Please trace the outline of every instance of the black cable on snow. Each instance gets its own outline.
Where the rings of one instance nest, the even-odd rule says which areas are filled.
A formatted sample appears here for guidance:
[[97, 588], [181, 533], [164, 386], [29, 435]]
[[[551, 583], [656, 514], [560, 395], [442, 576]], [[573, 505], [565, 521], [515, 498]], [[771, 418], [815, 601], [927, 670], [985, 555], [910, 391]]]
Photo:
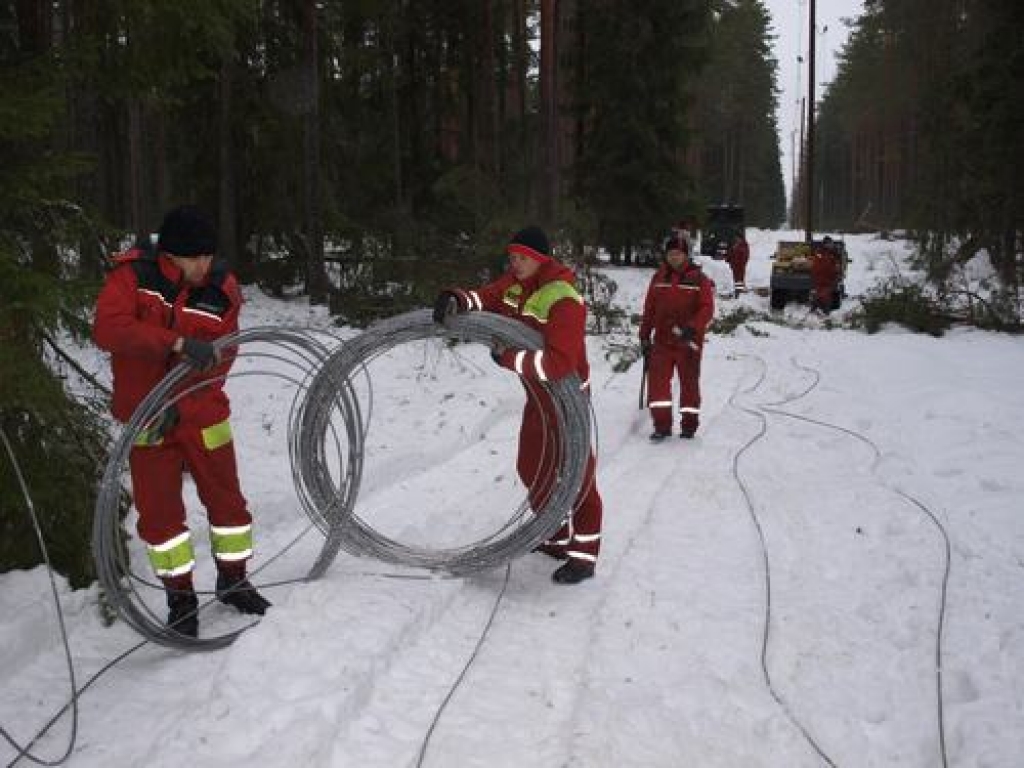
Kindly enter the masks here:
[[52, 566], [33, 502], [13, 448], [2, 425], [0, 425], [0, 435], [20, 487], [47, 570], [50, 586], [55, 608], [68, 671], [71, 694], [72, 715], [71, 732], [66, 750], [62, 756], [53, 761], [46, 760], [35, 756], [30, 751], [39, 736], [23, 747], [4, 729], [0, 726], [0, 735], [19, 753], [11, 765], [21, 758], [26, 758], [39, 765], [50, 766], [62, 765], [70, 755], [77, 740], [78, 714], [75, 672], [70, 647], [69, 639]]
[[873, 454], [871, 473], [882, 485], [914, 506], [934, 525], [943, 542], [944, 557], [937, 622], [935, 653], [937, 724], [940, 757], [944, 768], [948, 765], [944, 718], [942, 659], [949, 577], [951, 570], [951, 543], [947, 530], [932, 510], [917, 498], [880, 476], [879, 469], [882, 459], [882, 452], [875, 443], [867, 437], [851, 429], [829, 422], [781, 410], [775, 406], [784, 405], [803, 396], [815, 386], [820, 378], [820, 372], [802, 365], [794, 361], [794, 365], [806, 371], [813, 372], [817, 378], [813, 386], [796, 397], [788, 399], [784, 402], [761, 405], [763, 411], [840, 432], [866, 445]]
[[[733, 455], [732, 474], [743, 496], [748, 513], [756, 530], [761, 551], [765, 598], [760, 661], [763, 676], [767, 689], [787, 718], [797, 729], [811, 747], [826, 764], [835, 768], [836, 764], [828, 755], [802, 722], [798, 719], [786, 701], [774, 686], [767, 660], [771, 632], [772, 614], [771, 570], [766, 537], [763, 528], [756, 512], [751, 493], [741, 476], [739, 469], [740, 459], [752, 446], [763, 438], [767, 432], [767, 419], [761, 411], [741, 406], [736, 399], [737, 395], [750, 393], [759, 388], [765, 379], [766, 363], [762, 358], [750, 355], [761, 364], [761, 372], [756, 382], [746, 390], [733, 392], [728, 401], [731, 406], [756, 418], [759, 423], [759, 430]], [[800, 397], [811, 390], [807, 389]]]
[[[69, 700], [40, 730], [24, 748], [25, 752], [18, 755], [8, 764], [6, 768], [13, 768], [24, 756], [37, 764], [54, 765], [63, 764], [69, 755], [65, 755], [59, 763], [41, 763], [26, 752], [37, 743], [64, 714], [71, 707], [77, 707], [77, 701], [99, 678], [133, 653], [148, 644], [150, 640], [143, 640], [119, 654], [96, 671], [85, 683], [81, 688], [77, 689]], [[77, 739], [73, 739], [69, 749], [73, 750]]]
[[475, 661], [489, 633], [509, 583], [511, 570], [511, 563], [507, 563], [501, 590], [496, 597], [490, 613], [472, 652], [438, 707], [425, 734], [421, 744], [416, 763], [416, 768], [422, 768], [430, 740], [441, 717], [455, 693], [464, 680], [470, 668]]
[[[935, 654], [937, 723], [940, 756], [943, 768], [947, 768], [948, 760], [945, 734], [942, 668], [942, 653], [949, 579], [951, 567], [951, 544], [947, 530], [932, 510], [915, 497], [880, 476], [879, 471], [882, 455], [877, 445], [864, 435], [836, 424], [789, 412], [779, 408], [804, 397], [817, 387], [822, 377], [819, 370], [800, 364], [795, 358], [790, 361], [796, 367], [812, 375], [812, 382], [802, 391], [777, 402], [760, 404], [757, 412], [737, 405], [731, 396], [729, 402], [743, 411], [758, 418], [762, 429], [734, 456], [733, 467], [734, 476], [740, 486], [760, 539], [765, 563], [766, 597], [766, 618], [762, 649], [762, 668], [771, 694], [821, 757], [830, 765], [835, 765], [823, 752], [806, 730], [795, 718], [772, 686], [766, 663], [766, 659], [770, 622], [770, 573], [764, 535], [756, 516], [748, 491], [738, 476], [738, 461], [740, 454], [763, 437], [767, 430], [766, 413], [782, 416], [841, 432], [867, 445], [873, 454], [871, 471], [880, 484], [918, 508], [936, 528], [943, 541], [944, 559], [937, 622]], [[762, 374], [753, 386], [744, 391], [745, 394], [756, 390], [763, 381], [766, 364], [762, 358], [751, 356], [762, 364]]]

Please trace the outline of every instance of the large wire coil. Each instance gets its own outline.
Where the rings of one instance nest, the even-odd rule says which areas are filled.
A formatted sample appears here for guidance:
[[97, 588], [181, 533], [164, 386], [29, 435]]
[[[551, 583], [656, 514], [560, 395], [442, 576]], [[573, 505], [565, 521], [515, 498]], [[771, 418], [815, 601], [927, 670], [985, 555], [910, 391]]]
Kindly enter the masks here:
[[[300, 493], [310, 515], [326, 533], [325, 545], [310, 572], [311, 579], [323, 574], [342, 548], [356, 555], [368, 555], [389, 563], [464, 575], [495, 568], [527, 552], [555, 533], [571, 512], [581, 486], [591, 449], [589, 402], [575, 374], [543, 385], [554, 406], [560, 463], [555, 470], [558, 479], [542, 507], [527, 514], [521, 509], [508, 524], [492, 535], [463, 546], [439, 549], [404, 544], [377, 531], [355, 512], [356, 489], [332, 479], [328, 458], [323, 449], [327, 443], [331, 407], [349, 405], [335, 396], [335, 390], [349, 383], [353, 375], [377, 356], [401, 344], [434, 338], [532, 350], [542, 348], [542, 336], [520, 322], [491, 313], [471, 313], [449, 316], [442, 327], [433, 321], [430, 310], [417, 310], [382, 321], [337, 349], [311, 383], [297, 415], [295, 455], [299, 457], [298, 478]], [[350, 467], [348, 478], [358, 477], [360, 468]], [[355, 459], [350, 449], [349, 460]]]
[[[98, 580], [110, 605], [124, 621], [149, 640], [168, 647], [189, 650], [214, 650], [230, 644], [246, 627], [220, 635], [200, 638], [187, 637], [166, 626], [162, 615], [158, 615], [143, 598], [142, 589], [163, 591], [152, 579], [133, 570], [121, 518], [122, 477], [126, 470], [129, 453], [146, 425], [179, 399], [197, 387], [209, 386], [209, 381], [199, 383], [191, 388], [181, 389], [182, 383], [192, 370], [186, 364], [180, 364], [170, 371], [165, 377], [141, 402], [113, 445], [98, 491], [93, 522], [92, 549]], [[230, 377], [253, 375], [280, 377], [297, 386], [291, 412], [305, 387], [306, 380], [318, 370], [336, 341], [306, 329], [268, 327], [245, 330], [219, 339], [214, 345], [218, 350], [235, 356], [236, 363]], [[336, 397], [347, 398], [346, 413], [359, 414], [349, 389], [341, 388]], [[259, 368], [251, 371], [239, 371], [239, 358], [254, 358]]]

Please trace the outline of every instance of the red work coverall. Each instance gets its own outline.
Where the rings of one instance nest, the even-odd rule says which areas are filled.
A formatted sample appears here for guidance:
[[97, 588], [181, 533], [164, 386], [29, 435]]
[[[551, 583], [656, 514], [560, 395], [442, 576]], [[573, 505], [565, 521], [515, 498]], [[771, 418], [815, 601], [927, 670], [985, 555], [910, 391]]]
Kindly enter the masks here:
[[[692, 434], [699, 425], [700, 396], [699, 377], [705, 331], [714, 314], [714, 284], [696, 265], [687, 261], [679, 271], [664, 262], [651, 280], [646, 294], [640, 330], [640, 340], [654, 342], [649, 359], [648, 382], [648, 403], [655, 431], [665, 434], [672, 433], [672, 375], [677, 372], [680, 380], [680, 419], [682, 432]], [[681, 340], [679, 333], [683, 328], [693, 328], [695, 335], [692, 341]]]
[[745, 240], [739, 239], [732, 244], [728, 254], [728, 260], [733, 276], [735, 293], [740, 293], [746, 291], [745, 278], [745, 273], [750, 254], [749, 245]]
[[[560, 461], [556, 409], [540, 383], [558, 380], [573, 373], [577, 374], [584, 389], [589, 390], [589, 367], [585, 346], [586, 309], [582, 298], [575, 289], [573, 271], [551, 259], [529, 280], [521, 282], [510, 272], [479, 289], [470, 291], [455, 289], [461, 303], [471, 310], [489, 311], [519, 320], [543, 335], [543, 348], [536, 351], [508, 349], [499, 356], [498, 364], [519, 374], [527, 394], [520, 431], [517, 465], [519, 477], [527, 488], [531, 507], [539, 510], [551, 493]], [[596, 459], [592, 453], [587, 462], [581, 487], [571, 517], [547, 544], [552, 548], [563, 550], [569, 557], [595, 563], [600, 549], [603, 503], [596, 484]]]
[[[251, 517], [239, 485], [234, 447], [228, 423], [231, 408], [222, 383], [231, 362], [230, 358], [214, 370], [187, 378], [182, 387], [189, 388], [202, 377], [211, 381], [176, 401], [181, 422], [158, 443], [132, 446], [129, 458], [135, 505], [139, 513], [138, 534], [148, 545], [155, 570], [164, 579], [190, 578], [192, 563], [182, 563], [162, 573], [157, 552], [174, 541], [187, 542], [186, 510], [182, 498], [183, 467], [189, 470], [212, 527], [234, 532], [235, 544], [231, 552], [218, 552], [214, 535], [214, 553], [220, 570], [244, 573], [246, 559], [251, 553]], [[166, 257], [135, 249], [114, 258], [115, 265], [98, 297], [93, 333], [97, 345], [111, 354], [113, 381], [112, 413], [120, 421], [125, 423], [145, 396], [179, 360], [171, 348], [179, 336], [194, 337], [210, 341], [236, 331], [242, 298], [236, 281], [223, 264], [215, 262], [203, 285], [185, 286], [181, 271]], [[249, 551], [236, 545], [239, 537], [250, 544]]]
[[837, 282], [839, 277], [839, 266], [837, 257], [831, 249], [822, 246], [815, 249], [811, 262], [811, 276], [814, 287], [816, 306], [825, 312], [831, 312]]

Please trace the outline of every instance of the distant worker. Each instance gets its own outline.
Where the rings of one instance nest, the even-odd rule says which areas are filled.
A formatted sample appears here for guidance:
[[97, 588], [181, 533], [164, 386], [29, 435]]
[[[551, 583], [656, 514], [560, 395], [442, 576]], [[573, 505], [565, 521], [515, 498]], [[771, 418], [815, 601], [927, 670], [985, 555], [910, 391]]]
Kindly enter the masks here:
[[750, 254], [749, 245], [741, 233], [737, 233], [733, 237], [727, 257], [728, 263], [731, 269], [734, 283], [734, 295], [738, 297], [742, 293], [746, 291], [745, 277], [746, 269]]
[[812, 307], [826, 314], [830, 313], [834, 307], [835, 295], [840, 274], [840, 257], [831, 237], [825, 236], [822, 240], [814, 249], [811, 260], [811, 276], [814, 292], [812, 303]]
[[640, 330], [641, 349], [649, 361], [648, 380], [649, 406], [654, 429], [649, 439], [659, 442], [672, 435], [673, 410], [672, 377], [677, 372], [680, 382], [680, 438], [692, 438], [699, 425], [700, 397], [699, 376], [705, 332], [714, 314], [714, 284], [691, 259], [688, 244], [681, 239], [671, 238], [665, 244], [663, 262], [649, 284], [645, 299]]

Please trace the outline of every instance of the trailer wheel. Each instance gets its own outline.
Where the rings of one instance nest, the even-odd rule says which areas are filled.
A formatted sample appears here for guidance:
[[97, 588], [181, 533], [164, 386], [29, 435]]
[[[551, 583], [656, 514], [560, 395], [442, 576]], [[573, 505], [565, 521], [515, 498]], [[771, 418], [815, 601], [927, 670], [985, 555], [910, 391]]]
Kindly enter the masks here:
[[786, 291], [781, 289], [772, 289], [770, 297], [770, 306], [772, 310], [780, 310], [784, 309], [787, 299]]

